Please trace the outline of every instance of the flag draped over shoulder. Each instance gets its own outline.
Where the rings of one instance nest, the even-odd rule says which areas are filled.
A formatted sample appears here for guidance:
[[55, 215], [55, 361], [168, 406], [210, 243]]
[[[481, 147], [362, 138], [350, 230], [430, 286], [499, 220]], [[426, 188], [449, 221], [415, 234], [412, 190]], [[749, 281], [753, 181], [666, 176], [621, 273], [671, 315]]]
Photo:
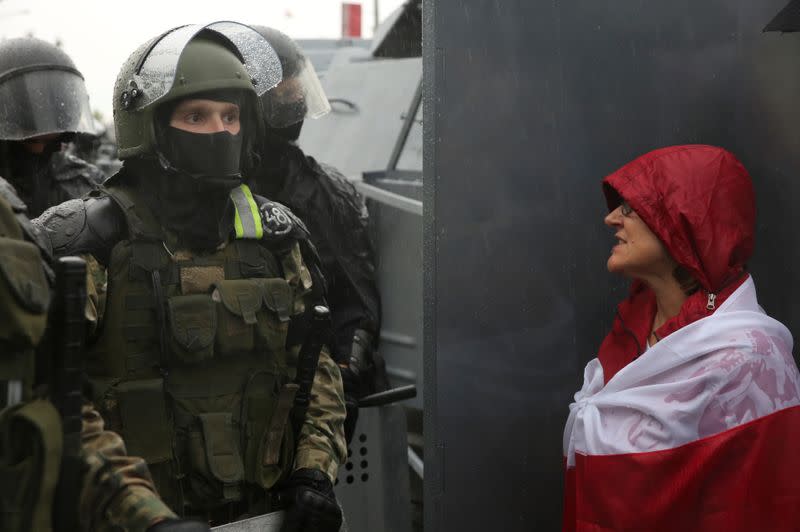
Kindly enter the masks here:
[[564, 531], [779, 531], [800, 530], [800, 376], [792, 356], [792, 336], [785, 326], [766, 315], [757, 303], [754, 281], [749, 277], [711, 314], [672, 333], [606, 380], [600, 360], [594, 359], [586, 366], [583, 387], [575, 396], [563, 436], [566, 473]]

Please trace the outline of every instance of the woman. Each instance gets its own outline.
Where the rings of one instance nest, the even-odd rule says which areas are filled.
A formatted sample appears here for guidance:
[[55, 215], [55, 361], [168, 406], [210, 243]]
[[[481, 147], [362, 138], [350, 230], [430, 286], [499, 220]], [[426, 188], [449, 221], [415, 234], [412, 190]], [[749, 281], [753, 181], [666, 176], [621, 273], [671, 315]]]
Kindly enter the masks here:
[[753, 250], [755, 207], [751, 181], [745, 169], [731, 153], [717, 147], [693, 145], [659, 149], [642, 156], [605, 178], [603, 185], [610, 212], [605, 220], [617, 239], [607, 263], [609, 271], [633, 278], [629, 296], [619, 306], [612, 329], [601, 345], [598, 356], [586, 366], [583, 387], [575, 396], [565, 430], [566, 480], [564, 530], [727, 530], [800, 530], [800, 455], [793, 444], [800, 436], [800, 376], [792, 356], [792, 338], [785, 326], [766, 315], [757, 302], [754, 282], [744, 267]]

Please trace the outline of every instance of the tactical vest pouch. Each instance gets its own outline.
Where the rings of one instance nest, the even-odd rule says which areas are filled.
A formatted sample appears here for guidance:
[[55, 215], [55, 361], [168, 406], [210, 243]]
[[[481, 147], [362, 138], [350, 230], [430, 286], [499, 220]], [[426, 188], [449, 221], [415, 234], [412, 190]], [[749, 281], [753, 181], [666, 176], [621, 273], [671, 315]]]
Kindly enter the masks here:
[[[38, 345], [44, 333], [49, 302], [49, 286], [43, 270], [40, 252], [36, 246], [24, 241], [0, 237], [0, 299], [7, 303], [0, 306], [0, 342], [7, 341], [20, 349], [28, 349]], [[5, 373], [5, 356], [0, 363], [0, 374]], [[6, 376], [13, 378], [21, 378], [18, 374]]]
[[186, 295], [168, 297], [168, 317], [171, 333], [170, 343], [172, 352], [180, 363], [193, 364], [212, 358], [214, 354], [214, 341], [217, 328], [217, 314], [214, 302], [209, 295]]
[[275, 410], [266, 429], [259, 448], [257, 457], [261, 460], [256, 469], [258, 477], [258, 483], [265, 488], [270, 488], [291, 471], [293, 464], [295, 441], [293, 430], [289, 430], [289, 416], [293, 406], [296, 393], [299, 385], [292, 383], [287, 383], [281, 389]]
[[291, 286], [282, 278], [256, 278], [240, 280], [225, 280], [215, 284], [212, 299], [220, 304], [217, 337], [217, 349], [219, 354], [226, 355], [251, 352], [254, 348], [271, 353], [284, 348], [293, 304], [293, 294]]
[[108, 392], [112, 395], [116, 395], [119, 411], [119, 416], [122, 426], [120, 430], [130, 455], [142, 457], [148, 464], [156, 464], [172, 459], [172, 432], [167, 412], [166, 399], [162, 379], [139, 380], [123, 382]]
[[189, 455], [192, 473], [190, 477], [195, 492], [215, 501], [235, 501], [241, 498], [241, 483], [244, 479], [244, 467], [239, 449], [238, 432], [234, 427], [231, 414], [227, 413], [208, 413], [197, 415], [197, 425], [190, 431], [188, 439]]
[[0, 530], [11, 532], [48, 532], [52, 530], [52, 517], [53, 499], [58, 479], [62, 450], [62, 432], [59, 414], [51, 403], [39, 400], [9, 408], [0, 413]]
[[219, 354], [224, 356], [239, 353], [252, 352], [255, 345], [255, 336], [254, 331], [257, 320], [256, 314], [262, 308], [262, 294], [254, 279], [247, 279], [243, 280], [227, 280], [216, 283], [211, 298], [219, 303], [219, 319], [217, 335], [217, 347]]
[[281, 384], [282, 379], [266, 372], [254, 378], [244, 398], [246, 415], [245, 436], [245, 463], [246, 479], [268, 490], [291, 471], [294, 453], [294, 438], [291, 430], [288, 430], [288, 421], [297, 387], [294, 383]]
[[294, 304], [292, 287], [286, 280], [279, 278], [255, 279], [259, 286], [259, 291], [262, 296], [265, 311], [260, 314], [258, 322], [258, 340], [261, 347], [274, 349], [278, 347], [285, 348], [289, 324]]

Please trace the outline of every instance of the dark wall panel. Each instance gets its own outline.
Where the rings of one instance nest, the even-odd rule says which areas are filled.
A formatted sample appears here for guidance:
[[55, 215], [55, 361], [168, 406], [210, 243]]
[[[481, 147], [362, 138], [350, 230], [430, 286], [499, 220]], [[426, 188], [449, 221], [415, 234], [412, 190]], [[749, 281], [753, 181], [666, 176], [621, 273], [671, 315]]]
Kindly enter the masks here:
[[753, 271], [763, 307], [795, 331], [800, 331], [800, 311], [792, 304], [800, 295], [794, 272], [800, 252], [794, 205], [800, 198], [800, 97], [800, 35], [762, 34], [761, 29], [783, 6], [786, 0], [683, 0], [461, 1], [429, 0], [424, 4], [426, 289], [426, 529], [438, 531], [559, 530], [561, 506], [561, 436], [570, 398], [580, 385], [584, 365], [594, 354], [612, 319], [616, 302], [625, 294], [627, 282], [611, 277], [604, 268], [614, 237], [603, 224], [604, 204], [599, 184], [602, 177], [644, 151], [671, 144], [702, 143], [721, 145], [737, 154], [752, 173], [758, 194], [759, 224]]

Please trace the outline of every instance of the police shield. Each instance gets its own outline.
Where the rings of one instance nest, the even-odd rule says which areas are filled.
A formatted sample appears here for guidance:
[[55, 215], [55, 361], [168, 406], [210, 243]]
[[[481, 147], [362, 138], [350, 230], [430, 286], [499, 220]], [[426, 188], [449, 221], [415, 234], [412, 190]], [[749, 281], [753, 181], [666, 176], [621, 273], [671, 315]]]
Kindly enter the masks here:
[[276, 512], [270, 513], [255, 517], [230, 523], [213, 528], [212, 532], [280, 532], [282, 526], [284, 521], [285, 514], [282, 510]]

